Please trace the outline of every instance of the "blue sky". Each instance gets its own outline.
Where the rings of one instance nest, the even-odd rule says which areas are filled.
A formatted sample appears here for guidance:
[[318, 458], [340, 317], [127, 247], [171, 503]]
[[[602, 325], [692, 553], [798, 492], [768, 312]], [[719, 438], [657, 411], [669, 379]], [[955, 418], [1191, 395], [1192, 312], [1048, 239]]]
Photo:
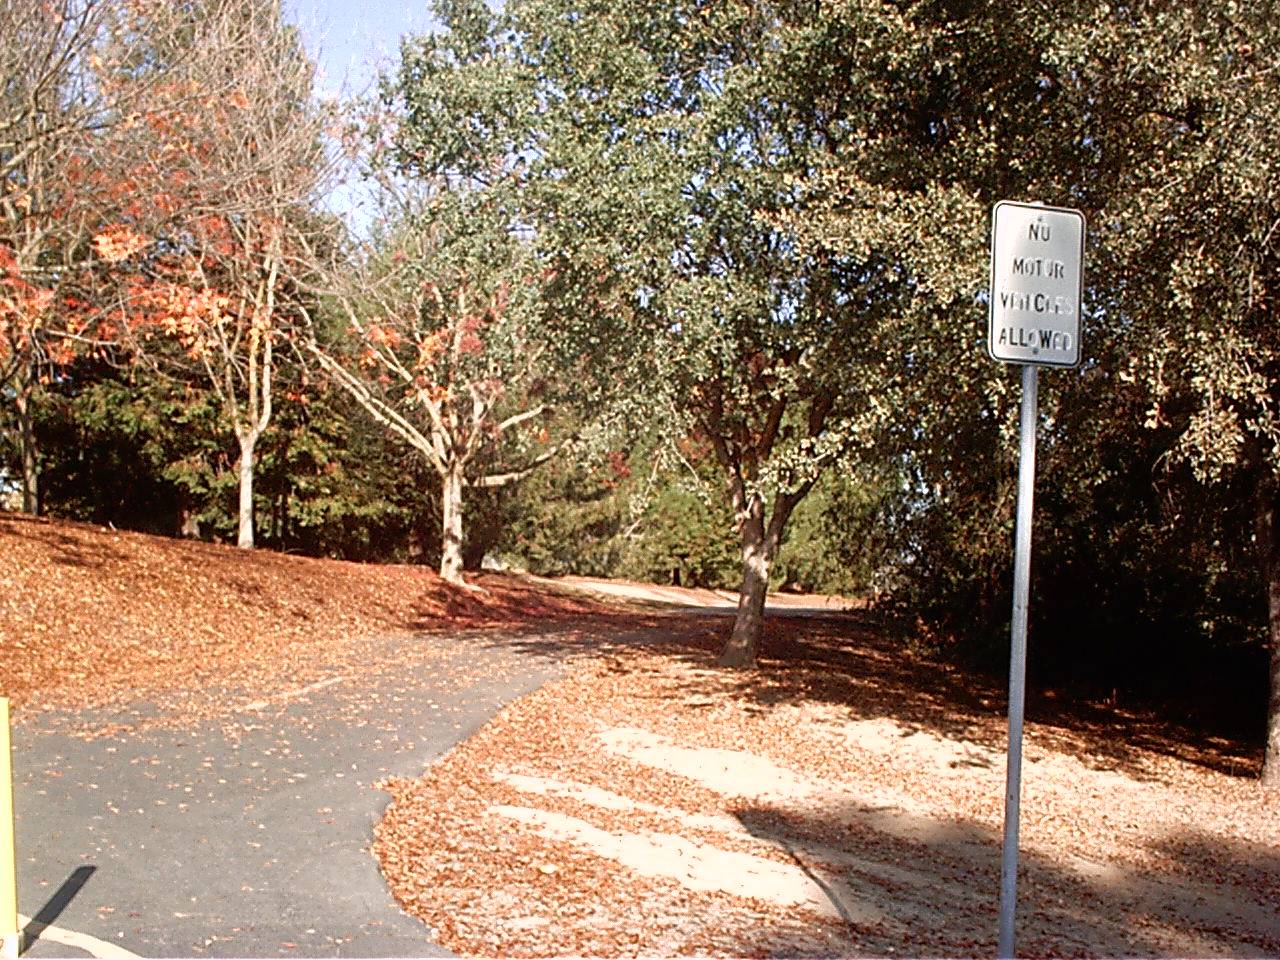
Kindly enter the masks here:
[[395, 64], [401, 35], [426, 32], [431, 22], [428, 5], [424, 0], [284, 0], [286, 18], [301, 28], [309, 51], [317, 60], [320, 71], [318, 91], [321, 95], [359, 92], [371, 84], [379, 68]]
[[[369, 91], [379, 72], [393, 68], [398, 58], [400, 38], [406, 34], [421, 34], [429, 29], [431, 22], [427, 0], [283, 0], [286, 19], [301, 29], [308, 52], [316, 61], [318, 69], [316, 92], [321, 97], [348, 97]], [[358, 183], [341, 184], [328, 195], [328, 207], [343, 216], [358, 235], [366, 236], [375, 215], [368, 192]]]

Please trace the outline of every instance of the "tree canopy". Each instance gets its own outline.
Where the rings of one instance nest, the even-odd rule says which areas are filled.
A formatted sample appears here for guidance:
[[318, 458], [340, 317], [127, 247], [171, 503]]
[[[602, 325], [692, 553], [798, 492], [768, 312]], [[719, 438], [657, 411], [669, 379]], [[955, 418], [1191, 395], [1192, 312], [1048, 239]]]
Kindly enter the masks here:
[[[0, 341], [6, 473], [27, 509], [146, 520], [145, 497], [179, 529], [305, 550], [437, 562], [452, 581], [487, 551], [536, 567], [666, 575], [740, 587], [739, 611], [720, 662], [747, 667], [761, 654], [765, 592], [783, 582], [863, 591], [933, 646], [997, 662], [1008, 618], [1017, 378], [984, 351], [990, 208], [1004, 198], [1079, 208], [1089, 221], [1081, 365], [1044, 377], [1032, 670], [1090, 688], [1192, 696], [1206, 674], [1220, 679], [1204, 710], [1268, 706], [1267, 777], [1280, 777], [1280, 373], [1275, 309], [1280, 218], [1280, 46], [1275, 5], [1137, 3], [933, 3], [514, 0], [497, 10], [478, 0], [440, 0], [433, 32], [408, 39], [375, 97], [335, 117], [314, 100], [309, 63], [275, 0], [204, 0], [194, 3], [64, 0], [0, 9]], [[326, 174], [341, 151], [356, 155], [381, 204], [377, 226], [362, 237], [321, 209]], [[146, 481], [85, 495], [91, 463], [126, 465]]]

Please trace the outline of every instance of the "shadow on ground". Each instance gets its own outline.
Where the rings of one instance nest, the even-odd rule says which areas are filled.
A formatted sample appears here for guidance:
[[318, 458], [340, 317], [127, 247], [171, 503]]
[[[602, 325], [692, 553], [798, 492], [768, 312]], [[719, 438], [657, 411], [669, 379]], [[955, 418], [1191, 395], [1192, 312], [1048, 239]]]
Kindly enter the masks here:
[[63, 565], [94, 569], [107, 562], [122, 560], [127, 554], [113, 548], [102, 538], [91, 542], [70, 535], [44, 519], [23, 515], [5, 514], [0, 517], [0, 526], [8, 535], [52, 548], [56, 562]]
[[95, 865], [86, 865], [76, 868], [25, 926], [22, 933], [25, 950], [29, 951], [49, 927], [53, 925], [97, 870]]
[[[997, 928], [1000, 838], [992, 830], [970, 823], [940, 824], [894, 811], [861, 806], [799, 814], [770, 807], [745, 806], [733, 812], [750, 833], [788, 852], [831, 899], [847, 923], [851, 939], [870, 955], [970, 956], [993, 955]], [[1017, 938], [1020, 956], [1201, 956], [1268, 957], [1280, 953], [1280, 936], [1265, 886], [1223, 882], [1219, 893], [1207, 895], [1203, 883], [1185, 882], [1175, 874], [1156, 874], [1086, 863], [1064, 864], [1024, 853], [1020, 862]], [[778, 954], [801, 955], [783, 941], [776, 946]], [[1251, 866], [1236, 879], [1253, 880]], [[1234, 937], [1222, 929], [1229, 919]]]
[[[849, 719], [891, 718], [901, 726], [1003, 750], [1006, 697], [1005, 683], [918, 655], [890, 637], [872, 613], [854, 612], [806, 616], [768, 616], [758, 671], [725, 671], [721, 680], [727, 693], [746, 699], [761, 711], [787, 703], [822, 702], [847, 710]], [[1143, 756], [1150, 751], [1240, 778], [1256, 778], [1261, 768], [1262, 745], [1212, 736], [1157, 716], [1120, 711], [1031, 689], [1028, 693], [1027, 716], [1051, 746], [1067, 750], [1095, 769], [1113, 770], [1139, 780], [1151, 778]], [[730, 627], [723, 613], [687, 610], [640, 613], [623, 611], [548, 616], [544, 627], [477, 637], [477, 642], [550, 657], [601, 656], [641, 647], [662, 652], [700, 668], [709, 668]]]

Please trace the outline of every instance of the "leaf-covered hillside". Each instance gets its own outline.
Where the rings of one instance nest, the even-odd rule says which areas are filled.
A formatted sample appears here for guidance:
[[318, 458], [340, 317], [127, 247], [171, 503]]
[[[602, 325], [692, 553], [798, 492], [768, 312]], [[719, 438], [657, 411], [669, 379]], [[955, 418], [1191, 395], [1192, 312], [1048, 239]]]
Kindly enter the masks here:
[[359, 641], [385, 633], [504, 625], [591, 611], [591, 604], [532, 589], [509, 577], [481, 576], [479, 592], [449, 587], [428, 569], [402, 565], [365, 565], [168, 539], [86, 525], [0, 514], [0, 691], [19, 708], [121, 705], [134, 698], [167, 701], [172, 706], [224, 690], [234, 698], [253, 700], [283, 683], [309, 683], [353, 655]]

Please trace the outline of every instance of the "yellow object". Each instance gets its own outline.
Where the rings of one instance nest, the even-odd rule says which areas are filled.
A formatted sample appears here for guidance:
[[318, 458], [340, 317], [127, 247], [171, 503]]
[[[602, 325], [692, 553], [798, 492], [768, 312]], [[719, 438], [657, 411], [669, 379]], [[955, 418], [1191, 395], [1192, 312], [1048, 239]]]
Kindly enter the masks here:
[[10, 729], [9, 700], [0, 696], [0, 960], [17, 960], [21, 945], [21, 933], [18, 926], [14, 802]]

